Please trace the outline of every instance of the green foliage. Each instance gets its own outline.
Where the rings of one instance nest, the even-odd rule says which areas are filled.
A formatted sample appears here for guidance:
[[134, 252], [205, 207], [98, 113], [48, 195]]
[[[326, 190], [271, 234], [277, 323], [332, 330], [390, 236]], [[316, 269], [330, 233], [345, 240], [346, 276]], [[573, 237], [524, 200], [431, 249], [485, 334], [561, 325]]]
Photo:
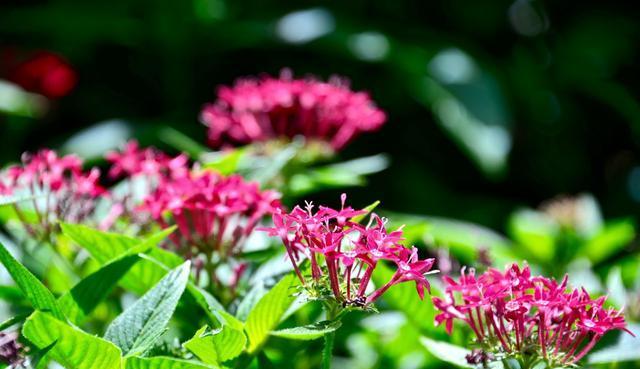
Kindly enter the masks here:
[[238, 328], [228, 324], [224, 324], [220, 329], [210, 330], [206, 325], [198, 330], [192, 338], [182, 345], [204, 362], [212, 365], [216, 365], [233, 359], [240, 355], [244, 350], [248, 341], [242, 328]]
[[123, 369], [205, 369], [218, 368], [216, 367], [209, 366], [198, 362], [167, 357], [152, 357], [148, 358], [140, 357], [129, 357], [124, 359], [124, 365]]
[[[133, 238], [118, 234], [103, 232], [82, 225], [66, 224], [62, 223], [61, 227], [64, 235], [68, 237], [85, 249], [102, 265], [107, 263], [139, 246], [143, 249], [147, 246], [152, 247], [163, 241], [173, 230], [172, 228], [157, 233], [141, 241]], [[122, 279], [122, 284], [125, 288], [141, 295], [158, 282], [166, 272], [162, 266], [145, 259], [135, 265], [131, 269]], [[149, 253], [150, 257], [171, 268], [181, 264], [182, 260], [179, 256], [158, 248], [152, 248]]]
[[190, 271], [191, 262], [186, 262], [166, 275], [160, 282], [113, 321], [108, 328], [105, 334], [105, 339], [115, 343], [123, 352], [127, 356], [133, 356], [146, 353], [165, 332], [168, 323], [186, 286]]
[[280, 322], [295, 299], [293, 286], [296, 279], [294, 275], [289, 274], [281, 280], [267, 293], [263, 296], [251, 311], [248, 316], [245, 325], [245, 329], [249, 342], [248, 351], [252, 353], [256, 352], [262, 345], [267, 338], [269, 334]]
[[474, 368], [474, 366], [469, 364], [466, 359], [466, 355], [470, 354], [471, 351], [461, 347], [445, 342], [433, 340], [427, 337], [422, 337], [421, 342], [430, 353], [441, 360], [461, 368]]
[[62, 311], [70, 322], [74, 324], [79, 324], [93, 311], [100, 301], [104, 300], [121, 279], [140, 259], [138, 255], [126, 255], [107, 264], [81, 281], [68, 292], [61, 296], [58, 302]]
[[25, 296], [37, 310], [49, 312], [58, 319], [65, 319], [59, 307], [54, 296], [32, 273], [16, 260], [2, 244], [0, 244], [0, 260]]
[[41, 349], [54, 344], [48, 355], [66, 368], [71, 369], [121, 369], [121, 351], [110, 342], [84, 332], [57, 319], [48, 313], [36, 312], [26, 321], [21, 333], [32, 343]]
[[340, 328], [342, 324], [339, 320], [334, 321], [325, 321], [310, 325], [295, 327], [272, 331], [270, 334], [273, 336], [293, 340], [298, 340], [303, 341], [314, 340], [322, 337], [329, 333], [334, 332]]

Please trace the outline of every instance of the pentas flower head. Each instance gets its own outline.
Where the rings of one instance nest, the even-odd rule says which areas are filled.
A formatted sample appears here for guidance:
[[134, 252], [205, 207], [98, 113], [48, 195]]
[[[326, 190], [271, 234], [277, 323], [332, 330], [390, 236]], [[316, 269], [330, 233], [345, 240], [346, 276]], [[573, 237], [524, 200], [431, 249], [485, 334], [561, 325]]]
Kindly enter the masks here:
[[154, 220], [163, 228], [176, 225], [179, 231], [170, 236], [175, 248], [188, 259], [203, 254], [211, 258], [226, 260], [239, 252], [245, 240], [250, 236], [256, 225], [264, 216], [280, 209], [279, 192], [269, 190], [262, 191], [257, 183], [245, 181], [239, 174], [225, 177], [215, 173], [206, 171], [199, 173], [193, 173], [164, 183], [145, 199], [140, 209], [149, 213]]
[[510, 357], [518, 359], [531, 355], [537, 355], [552, 367], [557, 367], [573, 365], [586, 355], [604, 334], [612, 330], [627, 330], [624, 317], [620, 311], [604, 307], [606, 296], [594, 299], [582, 288], [574, 289], [568, 288], [568, 276], [560, 282], [541, 276], [532, 276], [529, 266], [520, 267], [514, 263], [503, 272], [491, 268], [477, 278], [473, 269], [467, 271], [463, 268], [459, 281], [445, 276], [445, 298], [433, 297], [433, 303], [440, 312], [435, 319], [437, 324], [445, 324], [447, 332], [451, 334], [454, 319], [463, 321], [471, 328], [487, 356], [493, 358]]
[[[86, 172], [82, 169], [83, 161], [75, 155], [58, 156], [56, 152], [47, 149], [43, 149], [34, 154], [27, 153], [23, 154], [22, 165], [12, 166], [0, 175], [0, 195], [11, 195], [31, 197], [29, 201], [16, 204], [14, 208], [29, 233], [39, 238], [45, 237], [55, 230], [56, 224], [58, 220], [77, 223], [84, 221], [92, 215], [95, 208], [96, 199], [101, 196], [106, 195], [106, 191], [99, 185], [100, 172], [96, 167]], [[35, 214], [38, 224], [27, 223], [25, 213], [28, 209]]]
[[117, 179], [123, 177], [146, 176], [155, 177], [160, 180], [177, 178], [186, 176], [189, 170], [188, 165], [188, 157], [184, 154], [172, 157], [153, 147], [141, 148], [136, 140], [131, 140], [125, 144], [121, 151], [111, 151], [104, 156], [111, 165], [108, 175], [113, 179]]
[[[423, 298], [425, 289], [431, 289], [425, 274], [433, 273], [432, 268], [435, 259], [420, 259], [416, 247], [407, 248], [400, 243], [402, 239], [402, 228], [390, 232], [385, 228], [386, 220], [372, 213], [368, 226], [363, 226], [353, 218], [367, 214], [365, 210], [355, 210], [351, 207], [345, 206], [346, 195], [342, 194], [342, 206], [339, 210], [321, 206], [315, 212], [313, 204], [309, 203], [303, 208], [296, 206], [289, 214], [280, 211], [273, 214], [274, 227], [262, 229], [272, 236], [277, 236], [281, 238], [296, 273], [312, 297], [323, 299], [332, 299], [346, 306], [365, 307], [372, 303], [392, 286], [399, 283], [410, 281], [415, 282], [418, 295]], [[384, 260], [395, 265], [395, 272], [390, 280], [373, 292], [367, 291], [374, 269]], [[309, 260], [310, 273], [304, 273], [300, 263]]]
[[290, 138], [300, 135], [308, 139], [324, 141], [338, 151], [363, 132], [369, 132], [379, 129], [387, 119], [385, 113], [376, 107], [367, 93], [351, 91], [345, 79], [336, 77], [324, 82], [312, 77], [304, 79], [293, 79], [290, 72], [286, 71], [278, 78], [267, 76], [257, 78], [244, 78], [237, 81], [233, 87], [221, 86], [218, 91], [218, 98], [214, 103], [205, 105], [200, 116], [201, 120], [209, 129], [208, 136], [209, 144], [214, 148], [231, 145], [241, 145], [283, 137]]

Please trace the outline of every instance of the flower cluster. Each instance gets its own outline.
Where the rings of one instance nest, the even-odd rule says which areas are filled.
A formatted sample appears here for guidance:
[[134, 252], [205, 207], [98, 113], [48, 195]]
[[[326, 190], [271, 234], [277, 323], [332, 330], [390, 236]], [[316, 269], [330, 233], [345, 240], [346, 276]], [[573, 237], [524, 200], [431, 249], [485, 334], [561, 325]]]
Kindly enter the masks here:
[[[8, 168], [0, 177], [0, 195], [11, 195], [28, 198], [28, 206], [23, 202], [14, 206], [18, 216], [27, 230], [31, 235], [40, 239], [45, 238], [54, 231], [58, 220], [78, 223], [86, 220], [92, 215], [95, 208], [97, 198], [107, 193], [99, 184], [100, 172], [96, 167], [85, 173], [82, 168], [83, 163], [81, 159], [74, 155], [60, 157], [52, 150], [44, 149], [34, 154], [24, 153], [21, 164]], [[27, 220], [27, 212], [33, 212], [36, 224]]]
[[112, 228], [118, 218], [122, 216], [128, 217], [134, 225], [144, 227], [148, 225], [151, 220], [146, 215], [136, 211], [141, 202], [159, 186], [169, 181], [188, 176], [190, 170], [188, 157], [184, 154], [172, 157], [153, 147], [141, 148], [136, 140], [127, 141], [122, 150], [108, 152], [104, 157], [111, 165], [108, 175], [112, 180], [125, 179], [125, 184], [118, 189], [113, 191], [113, 205], [109, 214], [100, 227], [104, 229]]
[[490, 357], [529, 355], [534, 352], [554, 367], [574, 364], [587, 354], [607, 331], [619, 329], [626, 330], [625, 320], [620, 311], [604, 307], [606, 297], [592, 299], [584, 289], [569, 289], [567, 276], [560, 282], [540, 276], [532, 276], [529, 267], [520, 268], [517, 264], [512, 264], [504, 273], [495, 269], [490, 269], [479, 277], [475, 276], [474, 269], [467, 272], [463, 269], [459, 281], [444, 276], [446, 287], [445, 298], [433, 297], [433, 303], [440, 312], [436, 317], [436, 324], [445, 324], [447, 332], [451, 333], [454, 319], [462, 320], [472, 329], [479, 343]]
[[113, 179], [124, 177], [133, 177], [138, 176], [151, 177], [158, 180], [179, 178], [188, 175], [188, 157], [182, 154], [175, 157], [171, 157], [163, 152], [152, 147], [144, 148], [140, 148], [137, 141], [131, 140], [125, 144], [121, 151], [114, 151], [107, 153], [105, 157], [111, 165], [108, 175]]
[[[307, 204], [306, 208], [296, 207], [289, 213], [278, 212], [273, 215], [274, 227], [264, 229], [271, 236], [279, 236], [284, 244], [289, 257], [299, 278], [313, 297], [324, 299], [331, 297], [345, 306], [355, 306], [364, 307], [372, 303], [393, 285], [407, 281], [414, 281], [420, 298], [424, 297], [424, 289], [431, 289], [425, 275], [431, 270], [435, 259], [420, 260], [416, 247], [407, 248], [400, 244], [402, 240], [402, 229], [388, 232], [385, 227], [386, 220], [372, 214], [368, 225], [364, 226], [353, 219], [365, 215], [366, 211], [345, 207], [346, 196], [342, 194], [342, 208], [338, 210], [321, 206], [315, 213], [311, 203]], [[395, 264], [396, 270], [391, 279], [376, 290], [367, 294], [367, 289], [375, 268], [383, 260], [387, 260]], [[303, 259], [309, 259], [311, 281], [307, 281], [308, 275], [304, 276], [301, 266]]]
[[201, 121], [209, 127], [208, 138], [211, 147], [219, 147], [224, 145], [245, 144], [282, 137], [293, 137], [298, 135], [326, 142], [337, 150], [341, 149], [361, 133], [377, 130], [386, 122], [386, 114], [376, 107], [367, 93], [351, 91], [345, 79], [333, 78], [328, 82], [323, 82], [314, 78], [300, 79], [293, 79], [289, 72], [284, 72], [279, 79], [268, 76], [258, 78], [247, 78], [239, 80], [231, 87], [224, 86], [219, 88], [217, 101], [204, 107], [201, 113]]
[[279, 193], [269, 190], [261, 191], [257, 183], [245, 181], [241, 176], [235, 175], [224, 177], [212, 172], [205, 171], [201, 173], [193, 173], [167, 182], [160, 186], [144, 200], [141, 210], [146, 211], [164, 228], [176, 224], [178, 232], [171, 235], [171, 241], [179, 252], [187, 258], [193, 258], [201, 254], [208, 256], [210, 262], [213, 257], [224, 260], [238, 253], [243, 243], [252, 232], [256, 225], [264, 216], [280, 208]]

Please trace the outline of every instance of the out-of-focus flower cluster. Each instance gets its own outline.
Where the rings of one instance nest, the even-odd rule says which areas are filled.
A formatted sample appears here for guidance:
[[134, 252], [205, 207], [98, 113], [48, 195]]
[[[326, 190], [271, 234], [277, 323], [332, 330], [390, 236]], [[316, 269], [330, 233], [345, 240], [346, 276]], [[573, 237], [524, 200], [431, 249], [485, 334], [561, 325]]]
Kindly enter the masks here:
[[[322, 206], [315, 212], [312, 204], [308, 203], [304, 209], [297, 206], [289, 213], [278, 212], [273, 215], [274, 227], [263, 229], [273, 236], [279, 236], [284, 244], [290, 259], [298, 276], [312, 297], [326, 300], [331, 299], [347, 306], [364, 307], [372, 303], [393, 285], [408, 281], [415, 281], [418, 295], [423, 298], [425, 289], [431, 289], [426, 276], [431, 270], [435, 259], [420, 260], [416, 247], [408, 248], [400, 244], [402, 240], [402, 229], [388, 232], [385, 227], [386, 220], [372, 213], [368, 226], [363, 226], [352, 218], [366, 214], [365, 210], [355, 210], [351, 207], [345, 207], [346, 196], [342, 194], [342, 206], [340, 210]], [[376, 267], [384, 259], [396, 265], [395, 273], [389, 281], [374, 291], [367, 291], [371, 278]], [[304, 260], [309, 260], [311, 273], [305, 273], [301, 265]]]
[[[107, 193], [99, 183], [100, 172], [96, 167], [86, 172], [82, 170], [83, 161], [75, 155], [59, 156], [52, 150], [44, 149], [34, 154], [24, 153], [22, 160], [22, 165], [10, 166], [0, 177], [0, 195], [12, 195], [18, 197], [28, 197], [29, 201], [24, 201], [14, 206], [16, 213], [29, 233], [39, 239], [45, 238], [55, 230], [57, 221], [63, 221], [79, 223], [87, 220], [92, 214], [95, 208], [97, 198]], [[28, 219], [31, 215], [35, 218], [35, 222]]]
[[[224, 177], [212, 172], [194, 173], [166, 182], [146, 198], [140, 210], [148, 212], [159, 225], [164, 228], [175, 225], [179, 231], [169, 236], [176, 251], [186, 258], [194, 260], [195, 271], [199, 278], [202, 269], [212, 281], [217, 282], [216, 266], [223, 262], [231, 266], [234, 261], [229, 259], [242, 252], [242, 246], [262, 218], [280, 208], [280, 193], [269, 190], [261, 191], [257, 183], [245, 181], [241, 176], [235, 175]], [[233, 289], [247, 267], [241, 262], [233, 264], [233, 275], [229, 283]]]
[[289, 72], [284, 71], [280, 78], [266, 76], [259, 78], [246, 78], [238, 80], [233, 87], [223, 86], [218, 89], [218, 98], [214, 103], [205, 105], [201, 113], [201, 120], [209, 129], [208, 136], [209, 144], [216, 148], [231, 144], [240, 145], [283, 137], [291, 138], [300, 135], [312, 140], [324, 141], [338, 151], [362, 133], [379, 129], [387, 119], [385, 113], [376, 107], [367, 93], [351, 91], [345, 79], [335, 77], [327, 82], [320, 81], [312, 77], [304, 79], [293, 79]]
[[604, 334], [612, 330], [626, 330], [625, 320], [620, 311], [604, 307], [606, 297], [592, 299], [584, 289], [569, 289], [567, 276], [559, 283], [553, 279], [532, 275], [529, 267], [520, 268], [517, 264], [512, 264], [504, 273], [495, 269], [490, 269], [479, 277], [475, 276], [474, 269], [467, 272], [463, 269], [459, 281], [445, 276], [446, 289], [444, 298], [433, 297], [433, 303], [440, 312], [436, 317], [436, 324], [445, 324], [447, 332], [451, 334], [454, 319], [464, 321], [474, 332], [478, 342], [490, 358], [535, 354], [547, 361], [553, 367], [574, 364], [587, 354]]
[[71, 65], [60, 56], [48, 51], [41, 51], [24, 55], [24, 53], [13, 48], [5, 48], [0, 53], [0, 76], [20, 86], [26, 90], [41, 94], [49, 98], [54, 99], [60, 98], [69, 94], [75, 86], [78, 78], [76, 72]]

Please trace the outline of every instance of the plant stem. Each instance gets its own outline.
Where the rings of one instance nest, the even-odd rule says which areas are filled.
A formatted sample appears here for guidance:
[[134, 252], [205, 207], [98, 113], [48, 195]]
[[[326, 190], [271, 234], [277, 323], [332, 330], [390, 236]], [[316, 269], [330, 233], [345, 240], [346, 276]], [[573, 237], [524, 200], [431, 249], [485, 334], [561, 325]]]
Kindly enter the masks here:
[[[322, 369], [330, 369], [331, 365], [332, 356], [333, 348], [335, 340], [335, 331], [324, 335], [324, 346], [322, 356]], [[339, 307], [334, 304], [328, 303], [325, 305], [327, 321], [332, 321], [340, 316], [339, 311]]]
[[335, 332], [331, 332], [324, 335], [324, 347], [322, 357], [322, 369], [330, 369], [331, 365], [332, 354], [335, 337]]

